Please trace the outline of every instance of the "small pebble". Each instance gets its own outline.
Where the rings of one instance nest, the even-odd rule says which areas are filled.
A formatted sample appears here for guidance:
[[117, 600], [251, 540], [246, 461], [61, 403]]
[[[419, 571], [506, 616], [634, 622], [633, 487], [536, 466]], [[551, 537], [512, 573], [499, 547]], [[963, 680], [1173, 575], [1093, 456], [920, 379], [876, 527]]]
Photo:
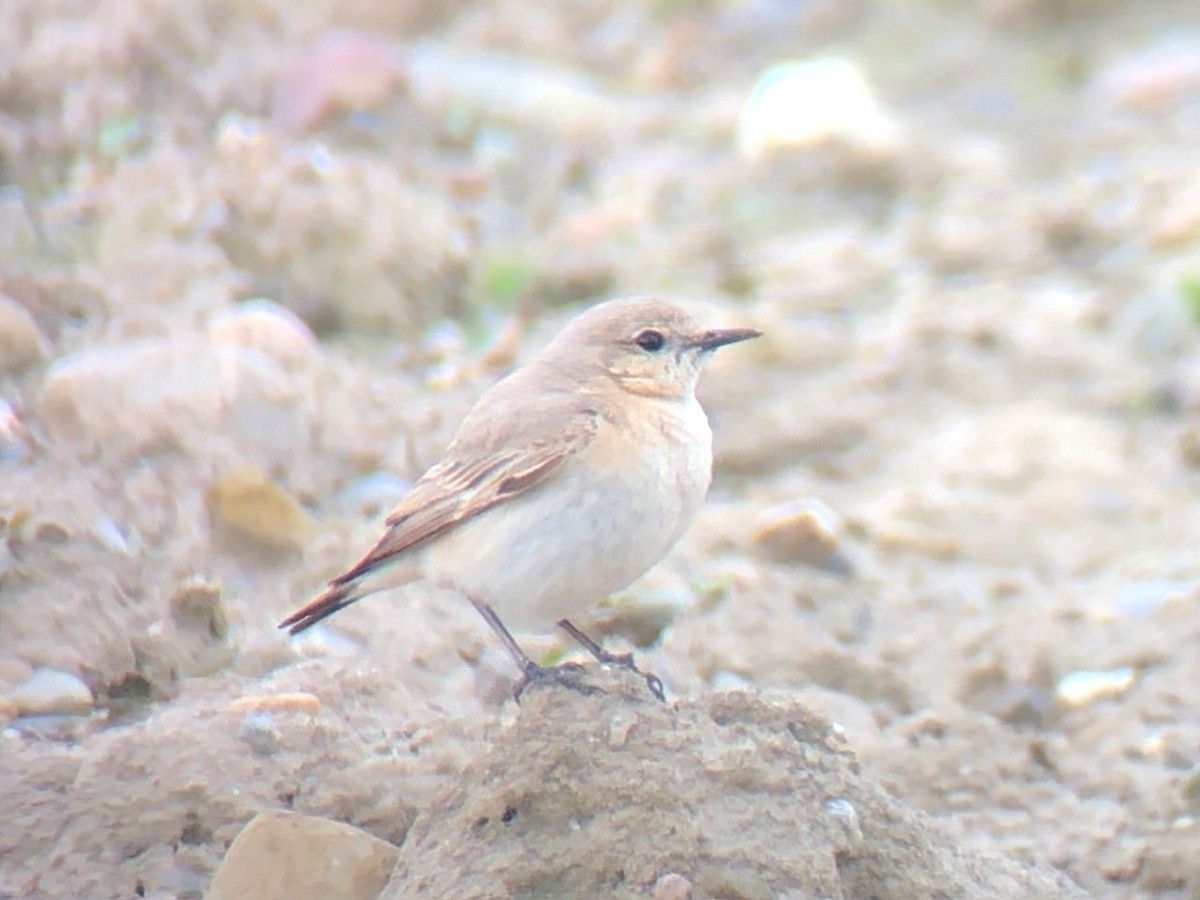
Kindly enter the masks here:
[[93, 706], [93, 696], [88, 686], [77, 677], [68, 673], [46, 668], [37, 668], [30, 678], [7, 693], [4, 699], [15, 708], [18, 715], [27, 716], [62, 714], [80, 714], [89, 712]]
[[693, 895], [693, 887], [690, 881], [679, 873], [671, 872], [663, 875], [656, 881], [653, 892], [654, 900], [689, 900]]
[[245, 467], [220, 477], [211, 484], [207, 497], [212, 514], [225, 525], [263, 545], [277, 549], [302, 548], [316, 530], [315, 522], [289, 493], [269, 479], [265, 473], [253, 467]]
[[168, 601], [168, 612], [173, 623], [181, 629], [197, 632], [212, 640], [222, 640], [227, 636], [229, 628], [229, 613], [223, 599], [221, 584], [198, 576], [192, 576], [183, 580]]
[[801, 563], [841, 574], [849, 574], [850, 566], [840, 547], [844, 528], [840, 517], [824, 503], [815, 499], [804, 499], [765, 510], [751, 538], [752, 543], [761, 554], [777, 562], [788, 563]]
[[533, 57], [497, 52], [474, 52], [467, 54], [443, 42], [428, 39], [409, 44], [407, 72], [411, 97], [417, 105], [443, 116], [451, 109], [484, 121], [519, 124], [577, 138], [611, 133], [616, 126], [637, 121], [643, 115], [636, 103], [608, 94], [600, 82], [582, 74], [579, 68], [549, 64]]
[[[13, 658], [0, 659], [0, 697], [5, 696], [7, 690], [25, 682], [32, 676], [34, 669], [24, 662]], [[0, 542], [0, 573], [3, 572], [4, 553], [8, 549]]]
[[863, 842], [863, 836], [856, 809], [851, 802], [843, 798], [834, 797], [826, 800], [823, 805], [824, 811], [836, 818], [842, 826], [845, 836], [850, 847], [859, 847]]
[[[1200, 814], [1200, 768], [1196, 768], [1184, 776], [1181, 788], [1181, 794], [1185, 802], [1195, 813]], [[1191, 815], [1182, 817], [1189, 826], [1194, 824], [1194, 820]]]
[[0, 399], [0, 461], [20, 459], [28, 453], [30, 444], [30, 436], [19, 415], [12, 405]]
[[290, 692], [288, 693], [252, 695], [236, 699], [229, 704], [228, 709], [234, 712], [299, 712], [311, 715], [317, 715], [321, 709], [321, 701], [314, 695], [307, 692]]
[[1116, 699], [1124, 696], [1136, 681], [1136, 671], [1131, 667], [1120, 667], [1109, 670], [1099, 671], [1080, 670], [1069, 674], [1060, 680], [1056, 688], [1056, 698], [1064, 705], [1073, 707], [1085, 705], [1101, 699]]
[[1113, 603], [1112, 611], [1117, 618], [1130, 619], [1142, 619], [1155, 615], [1176, 601], [1185, 607], [1189, 605], [1197, 590], [1197, 585], [1190, 581], [1167, 579], [1148, 579], [1121, 586]]
[[345, 485], [337, 494], [336, 501], [339, 508], [343, 513], [365, 517], [376, 517], [393, 508], [411, 488], [411, 482], [388, 472], [377, 471], [354, 479]]
[[101, 515], [93, 519], [91, 526], [91, 533], [105, 548], [114, 553], [126, 556], [131, 555], [131, 549], [128, 541], [120, 526], [111, 518], [107, 516]]
[[933, 559], [945, 561], [954, 559], [961, 554], [962, 549], [958, 541], [952, 536], [940, 534], [933, 529], [914, 524], [896, 521], [873, 524], [870, 533], [877, 546], [884, 550], [896, 552], [910, 552]]
[[348, 658], [361, 655], [366, 648], [362, 643], [344, 634], [326, 626], [322, 623], [291, 638], [291, 644], [294, 650], [306, 657], [323, 657]]
[[626, 710], [609, 723], [608, 746], [613, 749], [619, 749], [625, 746], [638, 721], [638, 717], [634, 712]]
[[746, 871], [713, 869], [703, 874], [699, 879], [701, 888], [709, 895], [734, 900], [773, 900], [777, 896], [763, 876], [756, 872]]
[[1195, 39], [1187, 40], [1172, 38], [1148, 49], [1123, 58], [1101, 73], [1099, 80], [1100, 91], [1107, 101], [1118, 108], [1145, 115], [1168, 115], [1176, 112], [1200, 96], [1200, 45]]
[[260, 756], [270, 756], [278, 750], [281, 736], [270, 714], [266, 712], [256, 712], [246, 717], [241, 724], [238, 731], [238, 737], [247, 744], [254, 754]]
[[738, 142], [742, 155], [751, 160], [766, 158], [783, 151], [802, 149], [835, 140], [860, 150], [889, 153], [898, 145], [899, 126], [883, 109], [859, 67], [849, 60], [836, 57], [825, 57], [802, 61], [792, 61], [774, 65], [760, 76], [742, 110], [738, 127]]
[[1200, 469], [1200, 429], [1190, 427], [1185, 429], [1178, 435], [1177, 446], [1180, 459], [1189, 469]]
[[712, 674], [709, 680], [709, 686], [713, 691], [722, 692], [742, 691], [750, 689], [750, 683], [743, 675], [727, 670], [721, 669]]
[[380, 896], [394, 868], [398, 853], [397, 848], [366, 832], [340, 822], [280, 811], [265, 811], [260, 813], [237, 835], [203, 895], [209, 900], [318, 900], [364, 900]]
[[55, 714], [20, 717], [14, 720], [0, 733], [9, 738], [16, 740], [77, 744], [104, 726], [107, 717], [103, 714], [95, 713], [89, 715], [67, 714]]
[[19, 372], [40, 361], [45, 353], [42, 336], [33, 318], [25, 308], [6, 295], [0, 293], [0, 372]]
[[266, 299], [257, 299], [245, 302], [213, 319], [208, 328], [208, 336], [213, 343], [239, 346], [257, 351], [269, 356], [285, 368], [295, 367], [311, 359], [315, 353], [317, 342], [309, 327], [297, 316], [285, 307]]

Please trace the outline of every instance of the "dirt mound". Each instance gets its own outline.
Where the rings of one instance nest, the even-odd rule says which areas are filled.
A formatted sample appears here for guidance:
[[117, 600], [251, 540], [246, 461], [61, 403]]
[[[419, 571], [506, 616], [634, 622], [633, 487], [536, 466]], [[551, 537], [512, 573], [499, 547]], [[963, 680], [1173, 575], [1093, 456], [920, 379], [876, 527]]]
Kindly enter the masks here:
[[397, 869], [382, 897], [453, 896], [465, 898], [689, 896], [697, 898], [866, 897], [1047, 898], [1080, 895], [1061, 878], [962, 849], [930, 820], [894, 799], [864, 775], [840, 728], [785, 694], [721, 693], [666, 705], [651, 699], [641, 679], [627, 672], [588, 669], [577, 691], [550, 686], [531, 688], [514, 724], [499, 735], [487, 754], [474, 762], [454, 789], [417, 818], [402, 849]]

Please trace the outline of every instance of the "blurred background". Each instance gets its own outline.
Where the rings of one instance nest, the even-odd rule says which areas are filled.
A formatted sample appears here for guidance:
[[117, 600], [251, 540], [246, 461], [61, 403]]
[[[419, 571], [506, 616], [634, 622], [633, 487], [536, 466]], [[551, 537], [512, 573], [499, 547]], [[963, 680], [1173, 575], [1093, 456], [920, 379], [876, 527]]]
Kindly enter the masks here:
[[[602, 603], [593, 624], [615, 648], [632, 646], [677, 697], [738, 688], [792, 690], [842, 724], [870, 775], [974, 845], [1061, 869], [1097, 897], [1196, 896], [1200, 889], [1200, 511], [1200, 10], [1193, 0], [455, 0], [6, 0], [0, 7], [0, 791], [10, 809], [0, 827], [0, 895], [107, 896], [139, 885], [146, 896], [199, 896], [230, 837], [255, 809], [280, 804], [356, 822], [391, 841], [484, 740], [513, 677], [473, 610], [423, 587], [367, 602], [292, 643], [273, 624], [365, 548], [389, 507], [435, 458], [478, 393], [541, 345], [573, 309], [608, 296], [649, 292], [680, 301], [712, 324], [757, 326], [764, 338], [715, 358], [701, 390], [715, 430], [716, 480], [709, 506], [673, 555], [625, 594]], [[549, 660], [568, 650], [556, 637], [531, 642]]]

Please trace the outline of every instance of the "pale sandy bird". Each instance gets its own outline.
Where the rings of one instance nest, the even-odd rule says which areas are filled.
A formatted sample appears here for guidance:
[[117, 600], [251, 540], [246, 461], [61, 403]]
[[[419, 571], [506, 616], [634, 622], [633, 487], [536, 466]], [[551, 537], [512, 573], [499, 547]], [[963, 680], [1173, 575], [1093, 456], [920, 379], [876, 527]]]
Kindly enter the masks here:
[[[607, 653], [566, 619], [634, 581], [660, 560], [684, 532], [706, 495], [711, 481], [711, 429], [694, 393], [703, 361], [715, 348], [759, 336], [752, 328], [704, 330], [681, 308], [650, 297], [603, 302], [580, 315], [537, 357], [488, 389], [468, 414], [441, 460], [424, 474], [386, 520], [387, 531], [361, 560], [330, 582], [324, 592], [280, 622], [280, 627], [297, 633], [370, 594], [421, 578], [458, 592], [474, 604], [524, 672], [518, 691], [530, 680], [558, 673], [535, 664], [511, 636], [500, 617], [523, 628], [556, 622], [600, 660], [633, 667], [632, 658]], [[647, 683], [661, 698], [662, 682], [647, 674]]]

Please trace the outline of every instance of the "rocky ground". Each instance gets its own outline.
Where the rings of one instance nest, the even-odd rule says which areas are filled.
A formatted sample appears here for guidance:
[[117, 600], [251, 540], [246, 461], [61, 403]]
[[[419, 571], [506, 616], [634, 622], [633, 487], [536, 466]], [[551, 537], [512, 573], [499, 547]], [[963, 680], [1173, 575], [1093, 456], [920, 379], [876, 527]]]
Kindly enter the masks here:
[[[1200, 13], [1191, 0], [1003, 0], [483, 3], [230, 0], [12, 0], [0, 5], [0, 638], [0, 897], [197, 897], [258, 858], [253, 830], [212, 880], [245, 823], [351, 850], [359, 895], [619, 893], [652, 896], [928, 896], [935, 883], [956, 896], [1200, 896], [1200, 561], [1195, 552], [1200, 481]], [[421, 586], [364, 604], [292, 642], [273, 623], [356, 555], [484, 387], [535, 350], [579, 304], [631, 292], [669, 296], [715, 324], [757, 326], [765, 337], [713, 361], [702, 389], [715, 431], [716, 480], [709, 504], [676, 552], [635, 586], [598, 606], [592, 627], [664, 677], [671, 706], [647, 704], [616, 679], [595, 695], [540, 693], [516, 710], [509, 662], [465, 603]], [[527, 639], [548, 661], [576, 651], [546, 634]], [[591, 807], [604, 785], [626, 785], [620, 801]], [[708, 829], [660, 834], [671, 815]]]

